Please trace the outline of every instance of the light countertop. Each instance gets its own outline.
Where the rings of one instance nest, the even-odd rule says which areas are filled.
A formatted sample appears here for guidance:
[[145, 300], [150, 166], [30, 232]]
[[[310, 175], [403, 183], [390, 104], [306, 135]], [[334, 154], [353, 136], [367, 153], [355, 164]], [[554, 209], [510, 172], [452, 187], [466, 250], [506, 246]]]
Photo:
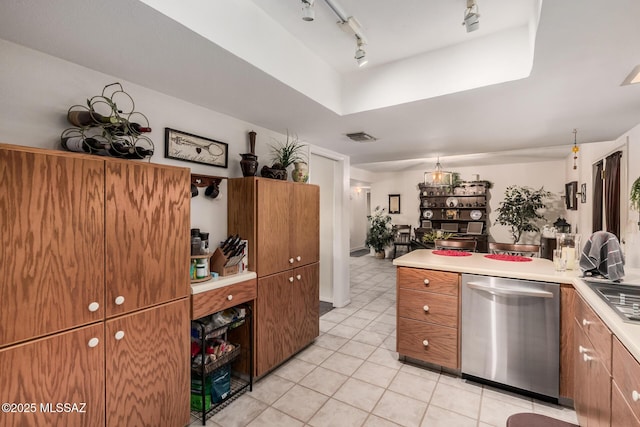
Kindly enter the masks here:
[[[569, 270], [565, 272], [556, 272], [552, 261], [541, 258], [534, 258], [529, 262], [513, 262], [494, 260], [486, 258], [483, 253], [472, 253], [471, 256], [457, 257], [434, 255], [431, 250], [421, 249], [413, 251], [394, 260], [393, 264], [397, 266], [421, 268], [444, 271], [540, 281], [573, 285], [577, 292], [593, 309], [636, 359], [640, 362], [640, 324], [634, 324], [625, 322], [585, 283], [580, 279], [581, 274], [579, 270]], [[640, 285], [640, 270], [625, 269], [625, 276], [623, 283]]]
[[193, 295], [201, 293], [231, 285], [256, 278], [257, 274], [251, 271], [227, 276], [222, 276], [203, 282], [191, 284], [191, 294]]

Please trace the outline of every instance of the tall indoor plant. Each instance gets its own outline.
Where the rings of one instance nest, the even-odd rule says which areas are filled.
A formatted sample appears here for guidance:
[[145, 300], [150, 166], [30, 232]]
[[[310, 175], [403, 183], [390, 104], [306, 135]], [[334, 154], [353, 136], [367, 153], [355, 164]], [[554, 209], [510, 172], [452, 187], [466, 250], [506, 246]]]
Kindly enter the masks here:
[[286, 181], [287, 178], [287, 173], [286, 171], [289, 166], [295, 163], [302, 162], [306, 163], [306, 153], [305, 151], [306, 145], [300, 142], [296, 134], [290, 135], [287, 129], [286, 139], [284, 142], [280, 142], [276, 145], [271, 145], [273, 166], [272, 164], [271, 169], [284, 170], [283, 176]]
[[369, 223], [369, 228], [365, 242], [366, 246], [374, 249], [377, 258], [385, 258], [385, 247], [389, 245], [393, 240], [394, 236], [391, 224], [391, 216], [385, 213], [385, 209], [378, 206], [375, 209], [373, 214], [367, 216]]
[[546, 207], [544, 200], [550, 197], [551, 193], [542, 188], [535, 190], [529, 187], [512, 185], [505, 190], [505, 198], [497, 209], [498, 217], [494, 223], [509, 226], [514, 245], [517, 244], [524, 232], [539, 232], [539, 228], [534, 221], [546, 219], [537, 210]]

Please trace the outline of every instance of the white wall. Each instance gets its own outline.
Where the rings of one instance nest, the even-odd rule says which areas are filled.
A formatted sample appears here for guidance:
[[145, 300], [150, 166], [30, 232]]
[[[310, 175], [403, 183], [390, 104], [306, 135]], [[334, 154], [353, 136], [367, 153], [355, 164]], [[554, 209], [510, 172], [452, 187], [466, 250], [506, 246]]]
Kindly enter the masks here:
[[[70, 126], [66, 119], [67, 110], [72, 105], [85, 103], [87, 98], [101, 93], [104, 86], [119, 81], [135, 101], [136, 109], [148, 117], [153, 131], [149, 135], [155, 145], [155, 152], [150, 161], [154, 163], [167, 164], [190, 168], [193, 173], [229, 177], [241, 177], [240, 154], [249, 151], [247, 132], [254, 130], [257, 134], [256, 153], [261, 167], [265, 164], [271, 164], [269, 145], [274, 143], [274, 139], [283, 140], [284, 136], [252, 124], [134, 84], [4, 40], [0, 40], [0, 56], [2, 63], [0, 70], [0, 142], [11, 144], [60, 150], [60, 133]], [[220, 168], [164, 158], [164, 127], [169, 127], [227, 143], [229, 154], [228, 169]], [[200, 196], [192, 199], [191, 210], [191, 225], [209, 232], [211, 244], [224, 239], [227, 233], [227, 185], [224, 179], [218, 198], [213, 200]], [[348, 259], [342, 255], [334, 259], [337, 286], [347, 287], [337, 293], [343, 302], [348, 300]], [[347, 222], [345, 212], [339, 211], [340, 224], [345, 223], [344, 230], [336, 226], [336, 243], [339, 255], [348, 252]], [[348, 195], [348, 172], [349, 162], [348, 158], [340, 160], [343, 167], [337, 179], [343, 188], [340, 194]], [[314, 166], [311, 162], [309, 174], [313, 174]], [[323, 150], [324, 156], [333, 154], [327, 150]], [[337, 153], [332, 153], [339, 158], [345, 157]], [[309, 144], [311, 152], [317, 148]], [[349, 206], [346, 200], [341, 206]]]
[[[497, 216], [496, 210], [503, 198], [506, 187], [510, 185], [528, 186], [537, 189], [543, 187], [554, 194], [554, 198], [549, 204], [549, 208], [545, 214], [548, 223], [552, 223], [565, 211], [559, 194], [564, 191], [565, 176], [564, 161], [543, 162], [469, 167], [454, 168], [453, 172], [458, 172], [463, 180], [470, 180], [474, 174], [479, 174], [481, 180], [487, 180], [493, 183], [493, 188], [489, 190], [488, 207], [489, 216], [488, 229], [490, 236], [490, 241], [505, 242], [512, 242], [507, 227], [493, 224]], [[419, 227], [419, 197], [418, 184], [424, 180], [424, 171], [409, 171], [401, 173], [390, 173], [378, 174], [372, 185], [372, 208], [379, 205], [388, 209], [388, 194], [401, 194], [401, 214], [391, 215], [393, 223], [400, 224], [404, 223], [411, 224], [415, 227]], [[539, 242], [539, 233], [534, 233], [522, 237], [522, 242]], [[444, 170], [451, 170], [446, 167], [446, 162], [443, 163]]]

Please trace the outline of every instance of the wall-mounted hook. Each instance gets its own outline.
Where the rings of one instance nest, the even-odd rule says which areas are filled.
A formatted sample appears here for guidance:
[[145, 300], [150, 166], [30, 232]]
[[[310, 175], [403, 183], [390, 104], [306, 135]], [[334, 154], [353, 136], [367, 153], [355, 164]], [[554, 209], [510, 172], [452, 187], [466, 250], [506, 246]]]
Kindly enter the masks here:
[[[198, 196], [198, 188], [201, 187], [207, 188], [205, 190], [205, 196], [212, 198], [216, 198], [219, 194], [219, 185], [223, 179], [227, 179], [226, 177], [212, 176], [195, 174], [191, 174], [191, 187], [192, 197]], [[194, 195], [194, 187], [196, 191]]]

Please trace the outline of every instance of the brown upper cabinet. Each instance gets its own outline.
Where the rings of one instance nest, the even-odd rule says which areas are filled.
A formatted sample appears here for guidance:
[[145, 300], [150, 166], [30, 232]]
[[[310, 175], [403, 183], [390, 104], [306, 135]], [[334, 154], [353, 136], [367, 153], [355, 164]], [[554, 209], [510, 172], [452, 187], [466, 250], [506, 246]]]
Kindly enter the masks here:
[[229, 180], [228, 229], [229, 234], [238, 234], [249, 241], [249, 270], [256, 271], [258, 278], [319, 261], [319, 186], [294, 183], [264, 178], [245, 177]]

